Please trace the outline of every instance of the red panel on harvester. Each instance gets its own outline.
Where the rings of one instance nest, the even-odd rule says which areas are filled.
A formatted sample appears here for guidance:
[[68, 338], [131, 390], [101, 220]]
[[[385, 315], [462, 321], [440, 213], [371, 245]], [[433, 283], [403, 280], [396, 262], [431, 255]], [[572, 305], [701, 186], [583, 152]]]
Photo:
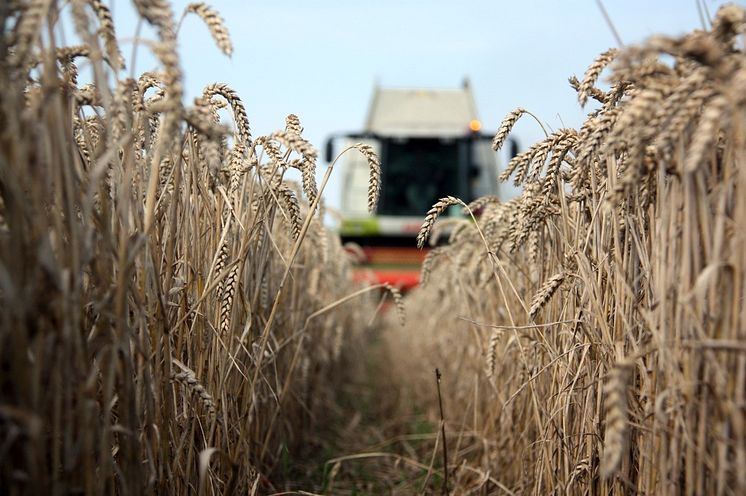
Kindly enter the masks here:
[[421, 264], [426, 254], [426, 250], [404, 247], [365, 247], [363, 250], [367, 259], [365, 264], [355, 269], [353, 274], [355, 279], [359, 281], [367, 281], [373, 283], [388, 283], [401, 289], [408, 290], [418, 285], [419, 281]]

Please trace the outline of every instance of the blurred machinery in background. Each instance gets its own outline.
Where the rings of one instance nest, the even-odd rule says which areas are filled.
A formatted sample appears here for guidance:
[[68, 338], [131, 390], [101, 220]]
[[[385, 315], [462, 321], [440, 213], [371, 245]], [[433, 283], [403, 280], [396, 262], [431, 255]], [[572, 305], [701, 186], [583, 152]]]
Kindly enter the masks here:
[[[382, 189], [377, 211], [372, 215], [367, 212], [368, 166], [364, 157], [356, 153], [346, 153], [338, 170], [342, 178], [340, 235], [343, 241], [356, 243], [362, 250], [363, 263], [355, 275], [360, 278], [374, 277], [378, 282], [387, 282], [406, 290], [418, 284], [420, 264], [426, 252], [416, 248], [415, 237], [426, 213], [441, 197], [452, 195], [468, 202], [480, 196], [498, 194], [498, 159], [491, 147], [492, 135], [482, 134], [470, 85], [467, 79], [460, 89], [411, 89], [375, 88], [363, 132], [332, 136], [326, 145], [326, 159], [331, 162], [335, 150], [339, 151], [354, 143], [362, 142], [372, 145], [381, 159], [382, 173]], [[515, 154], [516, 142], [510, 142], [511, 154]]]

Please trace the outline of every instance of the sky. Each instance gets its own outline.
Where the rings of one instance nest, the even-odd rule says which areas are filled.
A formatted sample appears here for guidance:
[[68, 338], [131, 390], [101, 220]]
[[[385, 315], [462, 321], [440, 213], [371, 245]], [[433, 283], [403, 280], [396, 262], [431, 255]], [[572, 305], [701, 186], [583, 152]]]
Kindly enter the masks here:
[[[183, 22], [178, 37], [188, 103], [210, 82], [227, 82], [243, 99], [255, 137], [284, 127], [285, 116], [291, 112], [300, 116], [306, 138], [322, 152], [329, 134], [361, 131], [374, 86], [441, 88], [460, 86], [465, 77], [470, 78], [484, 132], [495, 132], [504, 116], [518, 105], [527, 108], [551, 128], [580, 126], [590, 108], [581, 109], [566, 79], [571, 75], [581, 76], [597, 54], [618, 43], [595, 0], [454, 1], [438, 0], [379, 0], [375, 1], [337, 0], [213, 0], [208, 3], [222, 14], [233, 41], [235, 53], [228, 59], [215, 46], [203, 21], [191, 14]], [[604, 0], [604, 6], [623, 44], [636, 44], [655, 34], [678, 35], [703, 26], [696, 0]], [[115, 0], [112, 5], [118, 37], [126, 41], [121, 47], [128, 58], [132, 52], [137, 19], [129, 1]], [[544, 135], [536, 122], [528, 119], [517, 124], [514, 133], [524, 149]], [[134, 74], [157, 67], [147, 48], [139, 46]], [[339, 206], [339, 171], [335, 171], [326, 193], [328, 205]], [[723, 1], [699, 0], [712, 16]], [[173, 1], [175, 13], [179, 17], [188, 1]], [[153, 36], [146, 28], [141, 35]], [[320, 161], [319, 175], [326, 164]]]

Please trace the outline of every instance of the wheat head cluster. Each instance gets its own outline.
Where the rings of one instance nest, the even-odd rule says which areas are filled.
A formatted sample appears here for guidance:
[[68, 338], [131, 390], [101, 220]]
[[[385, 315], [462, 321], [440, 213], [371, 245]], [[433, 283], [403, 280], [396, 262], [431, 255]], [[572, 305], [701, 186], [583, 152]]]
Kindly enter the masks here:
[[[522, 195], [509, 201], [484, 196], [466, 207], [465, 213], [479, 212], [476, 222], [460, 220], [451, 225], [449, 243], [431, 250], [422, 266], [422, 286], [405, 298], [410, 324], [405, 330], [388, 332], [392, 364], [407, 381], [413, 401], [430, 405], [432, 419], [439, 418], [432, 392], [432, 368], [441, 368], [452, 450], [448, 468], [462, 494], [740, 494], [746, 492], [746, 316], [744, 312], [746, 196], [746, 176], [743, 171], [746, 134], [746, 56], [744, 52], [745, 11], [730, 4], [719, 9], [709, 29], [677, 37], [656, 36], [642, 45], [610, 50], [598, 56], [581, 79], [569, 78], [581, 105], [591, 110], [581, 127], [552, 130], [509, 162], [499, 179], [522, 186]], [[464, 202], [450, 196], [437, 203], [427, 215], [417, 240], [440, 236], [435, 219], [447, 206]], [[492, 145], [498, 149], [527, 110], [519, 107], [503, 120]]]
[[[209, 84], [190, 106], [183, 102], [183, 77], [176, 48], [179, 25], [168, 1], [135, 0], [136, 11], [157, 32], [156, 40], [142, 41], [158, 58], [161, 70], [127, 78], [110, 10], [100, 0], [47, 1], [4, 2], [0, 8], [0, 108], [0, 440], [0, 494], [264, 494], [272, 492], [283, 455], [315, 440], [317, 425], [354, 362], [377, 296], [351, 282], [348, 257], [324, 223], [325, 210], [316, 180], [317, 151], [302, 135], [301, 119], [290, 114], [275, 133], [253, 138], [242, 98], [226, 83]], [[182, 16], [197, 15], [205, 22], [219, 50], [229, 57], [233, 49], [228, 29], [216, 11], [203, 3], [189, 4]], [[349, 152], [364, 154], [371, 166], [370, 208], [375, 209], [380, 182], [379, 161], [369, 146], [356, 144]], [[81, 45], [58, 46], [63, 18], [68, 18]], [[289, 169], [299, 169], [300, 185], [284, 176]]]

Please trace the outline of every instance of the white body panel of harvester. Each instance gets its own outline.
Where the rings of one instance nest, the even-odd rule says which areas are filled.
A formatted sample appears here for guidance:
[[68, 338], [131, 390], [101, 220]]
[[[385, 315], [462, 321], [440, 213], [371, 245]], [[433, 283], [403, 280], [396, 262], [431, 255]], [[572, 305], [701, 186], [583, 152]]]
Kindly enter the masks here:
[[[439, 89], [375, 88], [364, 127], [362, 132], [337, 137], [335, 148], [340, 151], [355, 143], [366, 143], [372, 146], [381, 159], [382, 175], [382, 189], [377, 211], [371, 215], [367, 209], [369, 170], [366, 159], [354, 150], [346, 152], [339, 165], [342, 182], [340, 213], [343, 219], [340, 232], [343, 239], [360, 244], [373, 257], [384, 249], [389, 253], [414, 247], [414, 239], [428, 209], [442, 196], [456, 196], [467, 202], [482, 195], [497, 195], [497, 156], [491, 148], [490, 137], [479, 133], [481, 129], [470, 85], [466, 81], [462, 87], [453, 89]], [[389, 277], [391, 262], [396, 257], [388, 256], [387, 263]]]

